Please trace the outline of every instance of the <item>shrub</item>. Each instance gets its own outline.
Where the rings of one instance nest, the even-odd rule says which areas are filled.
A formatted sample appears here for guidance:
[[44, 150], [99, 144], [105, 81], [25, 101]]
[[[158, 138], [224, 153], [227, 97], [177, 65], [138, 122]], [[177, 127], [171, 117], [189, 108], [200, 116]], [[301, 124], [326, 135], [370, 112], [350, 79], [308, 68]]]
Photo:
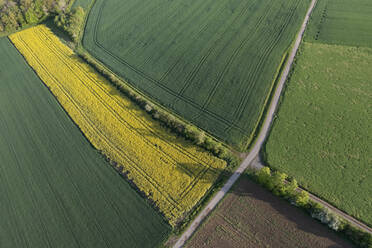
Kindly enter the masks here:
[[308, 192], [307, 192], [303, 190], [300, 191], [300, 192], [295, 195], [295, 202], [297, 206], [303, 207], [307, 207], [307, 206], [309, 202], [309, 196]]
[[[137, 93], [115, 76], [115, 75], [98, 63], [86, 52], [79, 46], [75, 49], [77, 53], [82, 59], [93, 67], [112, 83], [119, 90], [151, 115], [153, 119], [158, 120], [163, 124], [170, 128], [179, 135], [180, 135], [200, 146], [211, 152], [218, 157], [226, 161], [230, 166], [235, 166], [239, 163], [239, 159], [226, 147], [222, 145], [222, 143], [216, 141], [211, 138], [206, 136], [205, 132], [198, 129], [192, 125], [185, 124], [180, 120], [171, 114], [157, 107]], [[153, 109], [151, 111], [149, 106]]]
[[342, 232], [348, 237], [356, 244], [360, 247], [365, 248], [372, 248], [372, 235], [361, 230], [349, 224], [346, 224]]
[[153, 106], [150, 104], [146, 104], [145, 107], [146, 112], [151, 113], [153, 109]]
[[187, 138], [193, 141], [197, 144], [200, 145], [204, 143], [205, 139], [205, 133], [203, 131], [199, 131], [196, 127], [189, 125], [188, 124], [185, 128], [185, 133]]
[[271, 179], [273, 186], [273, 193], [276, 195], [284, 195], [286, 192], [285, 181], [287, 177], [287, 175], [278, 171], [277, 171], [273, 173], [272, 180]]
[[280, 195], [294, 203], [295, 205], [304, 209], [314, 218], [325, 224], [330, 228], [338, 232], [342, 233], [357, 245], [363, 248], [372, 248], [372, 235], [353, 226], [328, 209], [316, 202], [311, 201], [307, 192], [302, 190], [297, 193], [298, 186], [297, 182], [294, 178], [285, 184], [285, 181], [288, 175], [278, 172], [271, 173], [270, 167], [264, 167], [256, 172], [254, 179], [259, 183], [275, 193], [275, 194]]
[[257, 172], [257, 177], [258, 181], [261, 185], [268, 186], [269, 184], [269, 183], [271, 176], [271, 171], [269, 167], [264, 167]]
[[288, 197], [289, 198], [293, 198], [297, 192], [298, 184], [296, 179], [293, 179], [289, 181], [285, 186], [285, 193]]
[[327, 208], [324, 208], [319, 205], [310, 212], [312, 212], [311, 215], [313, 218], [317, 219], [323, 223], [326, 224], [332, 229], [336, 231], [340, 229], [341, 225], [341, 221], [338, 216], [337, 216], [333, 213]]
[[[74, 42], [78, 41], [80, 31], [84, 22], [84, 18], [85, 14], [84, 10], [82, 7], [78, 6], [79, 7], [75, 8], [71, 11], [61, 12], [57, 15], [55, 16], [54, 21], [57, 26], [62, 28], [70, 37]], [[102, 68], [98, 67], [98, 68], [101, 73]]]

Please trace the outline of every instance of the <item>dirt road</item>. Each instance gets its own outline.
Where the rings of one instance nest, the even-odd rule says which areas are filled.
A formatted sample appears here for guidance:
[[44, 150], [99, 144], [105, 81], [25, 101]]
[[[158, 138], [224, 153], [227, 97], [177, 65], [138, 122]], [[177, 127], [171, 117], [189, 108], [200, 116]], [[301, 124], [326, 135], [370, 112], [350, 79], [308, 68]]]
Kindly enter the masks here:
[[260, 132], [257, 138], [253, 147], [250, 151], [248, 155], [243, 162], [239, 167], [232, 175], [227, 182], [202, 211], [194, 220], [186, 231], [182, 235], [175, 245], [172, 247], [177, 248], [182, 247], [186, 241], [193, 233], [206, 216], [210, 213], [221, 200], [244, 171], [258, 155], [261, 148], [265, 140], [270, 128], [279, 100], [283, 88], [290, 71], [293, 62], [298, 49], [303, 37], [304, 32], [306, 28], [308, 21], [317, 1], [318, 0], [312, 0], [311, 3], [300, 30], [296, 38], [295, 43], [291, 51], [282, 74], [269, 107], [267, 115]]

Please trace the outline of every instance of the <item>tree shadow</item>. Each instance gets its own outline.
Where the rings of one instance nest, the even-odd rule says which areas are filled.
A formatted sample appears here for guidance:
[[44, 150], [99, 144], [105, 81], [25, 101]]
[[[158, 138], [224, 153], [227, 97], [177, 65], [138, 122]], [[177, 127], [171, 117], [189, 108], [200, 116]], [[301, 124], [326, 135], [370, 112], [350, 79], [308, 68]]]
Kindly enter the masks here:
[[[294, 223], [295, 227], [303, 232], [310, 233], [316, 236], [328, 239], [335, 244], [326, 246], [330, 248], [355, 247], [350, 241], [346, 240], [344, 236], [329, 229], [329, 227], [312, 218], [305, 211], [290, 204], [287, 200], [275, 195], [260, 185], [254, 182], [247, 174], [243, 173], [238, 181], [233, 186], [228, 193], [236, 195], [240, 198], [248, 197], [253, 199], [253, 201], [258, 201], [269, 205], [276, 213], [289, 222]], [[196, 177], [200, 182], [214, 183], [222, 174], [228, 178], [232, 175], [232, 173], [224, 169], [212, 167], [208, 169], [207, 167], [197, 163], [179, 163], [177, 166], [177, 170], [190, 176]], [[250, 211], [248, 205], [246, 211]], [[228, 211], [232, 213], [235, 211]]]
[[331, 230], [326, 226], [316, 220], [311, 218], [307, 213], [291, 204], [287, 201], [275, 195], [261, 186], [254, 182], [246, 175], [242, 175], [242, 176], [235, 185], [229, 192], [236, 195], [239, 197], [248, 197], [253, 198], [253, 201], [259, 201], [263, 202], [267, 204], [273, 209], [282, 217], [288, 221], [295, 224], [296, 228], [297, 228], [307, 233], [310, 233], [320, 237], [326, 238], [330, 240], [335, 244], [328, 246], [328, 248], [355, 247], [348, 241], [342, 235]]
[[42, 23], [47, 27], [63, 42], [68, 44], [72, 44], [73, 42], [69, 35], [64, 31], [60, 28], [55, 25], [53, 18], [48, 18]]
[[198, 181], [206, 183], [212, 183], [212, 184], [222, 175], [227, 177], [231, 175], [231, 173], [223, 169], [214, 167], [213, 165], [208, 167], [204, 165], [197, 163], [178, 163], [176, 169], [177, 170], [182, 172], [190, 176], [191, 177], [196, 177]]

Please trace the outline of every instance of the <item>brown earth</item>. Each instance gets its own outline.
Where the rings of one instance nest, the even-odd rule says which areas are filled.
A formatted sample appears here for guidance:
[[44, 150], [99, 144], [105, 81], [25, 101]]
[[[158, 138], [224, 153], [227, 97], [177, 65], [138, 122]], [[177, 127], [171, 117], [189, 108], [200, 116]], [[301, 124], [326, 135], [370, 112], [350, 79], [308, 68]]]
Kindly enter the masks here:
[[200, 228], [187, 244], [186, 247], [201, 247], [226, 248], [231, 247], [260, 248], [260, 247], [287, 248], [295, 247], [302, 248], [322, 248], [320, 247], [335, 248], [354, 247], [354, 246], [324, 225], [314, 220], [295, 206], [290, 205], [287, 201], [275, 196], [260, 186], [249, 180], [246, 176], [242, 176], [238, 183], [217, 208], [209, 219]]

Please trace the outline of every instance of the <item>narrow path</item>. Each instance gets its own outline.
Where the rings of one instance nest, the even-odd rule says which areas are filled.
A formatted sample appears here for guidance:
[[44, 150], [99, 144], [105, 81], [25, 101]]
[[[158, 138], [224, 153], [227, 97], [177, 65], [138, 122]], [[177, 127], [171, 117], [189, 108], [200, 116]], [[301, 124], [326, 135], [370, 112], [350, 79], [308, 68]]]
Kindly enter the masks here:
[[[351, 216], [339, 209], [335, 207], [323, 200], [302, 188], [299, 188], [298, 191], [305, 191], [308, 193], [311, 200], [320, 204], [327, 208], [349, 222], [351, 224], [371, 234], [372, 234], [372, 228], [368, 227], [367, 225], [363, 223]], [[249, 167], [253, 169], [258, 170], [264, 167], [264, 166], [261, 162], [258, 157], [254, 160], [253, 160]]]
[[315, 202], [317, 202], [322, 205], [326, 207], [332, 211], [333, 212], [340, 216], [344, 219], [346, 220], [352, 225], [359, 228], [364, 231], [369, 233], [372, 234], [372, 228], [368, 227], [368, 226], [349, 215], [335, 207], [326, 202], [314, 195], [308, 192], [309, 194], [310, 199]]
[[232, 175], [226, 183], [222, 188], [212, 199], [208, 204], [194, 220], [188, 228], [182, 235], [177, 242], [173, 247], [178, 248], [182, 247], [188, 239], [194, 232], [207, 215], [210, 213], [221, 200], [244, 171], [258, 155], [267, 135], [271, 125], [284, 84], [287, 78], [289, 73], [296, 54], [303, 37], [304, 32], [306, 28], [308, 21], [317, 1], [318, 0], [312, 0], [312, 1], [306, 15], [303, 23], [297, 37], [294, 45], [289, 56], [277, 87], [272, 100], [270, 104], [266, 118], [263, 124], [260, 132], [257, 138], [253, 147], [250, 151], [248, 155], [243, 162], [239, 167]]

